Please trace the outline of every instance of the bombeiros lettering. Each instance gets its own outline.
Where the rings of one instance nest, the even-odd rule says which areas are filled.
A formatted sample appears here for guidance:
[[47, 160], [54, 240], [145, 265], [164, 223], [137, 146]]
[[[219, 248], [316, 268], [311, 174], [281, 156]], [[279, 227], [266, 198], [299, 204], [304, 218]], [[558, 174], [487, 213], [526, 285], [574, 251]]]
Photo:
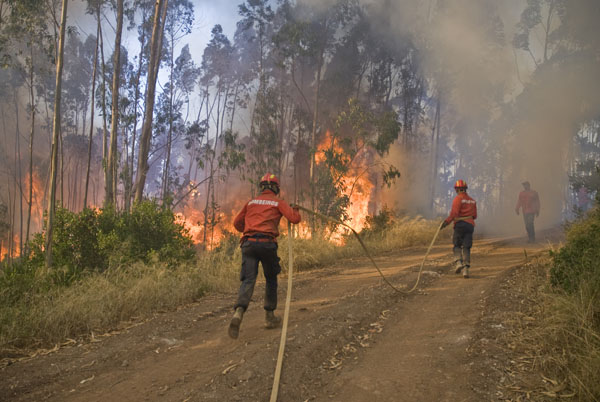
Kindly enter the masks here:
[[247, 204], [250, 205], [268, 205], [272, 206], [277, 207], [279, 203], [278, 201], [269, 200], [253, 199]]

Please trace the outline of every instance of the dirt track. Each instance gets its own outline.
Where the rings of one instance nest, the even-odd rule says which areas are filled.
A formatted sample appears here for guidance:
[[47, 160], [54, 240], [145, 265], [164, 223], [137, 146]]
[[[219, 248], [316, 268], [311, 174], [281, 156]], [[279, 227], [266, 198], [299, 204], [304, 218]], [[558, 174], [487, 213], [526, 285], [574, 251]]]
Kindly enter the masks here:
[[[494, 375], [486, 373], [484, 358], [468, 352], [484, 310], [484, 299], [501, 296], [493, 291], [513, 268], [524, 262], [524, 247], [529, 253], [541, 250], [543, 246], [498, 239], [477, 240], [474, 245], [472, 276], [466, 280], [450, 271], [450, 246], [446, 236], [432, 251], [418, 291], [408, 296], [399, 295], [384, 284], [366, 259], [343, 261], [337, 266], [295, 276], [287, 345], [279, 396], [279, 401], [469, 401], [492, 400], [495, 393]], [[252, 305], [244, 318], [238, 341], [229, 339], [226, 334], [234, 295], [214, 295], [174, 312], [167, 312], [115, 334], [61, 349], [54, 353], [15, 363], [0, 369], [0, 400], [29, 401], [268, 401], [271, 389], [280, 331], [263, 329], [262, 295], [264, 282], [259, 282]], [[415, 248], [377, 259], [385, 275], [397, 286], [411, 286], [425, 249]], [[285, 278], [281, 278], [279, 313], [285, 300]]]

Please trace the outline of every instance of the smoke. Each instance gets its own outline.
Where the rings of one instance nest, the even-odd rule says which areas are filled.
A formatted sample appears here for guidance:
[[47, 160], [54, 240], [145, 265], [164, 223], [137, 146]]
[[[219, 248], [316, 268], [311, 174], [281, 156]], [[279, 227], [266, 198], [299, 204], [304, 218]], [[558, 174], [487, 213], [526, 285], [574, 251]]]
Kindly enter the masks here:
[[[471, 194], [489, 194], [478, 201], [481, 213], [478, 222], [479, 230], [518, 234], [524, 230], [521, 218], [516, 216], [514, 209], [522, 181], [529, 180], [540, 195], [542, 206], [538, 227], [552, 226], [563, 219], [569, 190], [567, 168], [577, 154], [573, 139], [580, 125], [598, 116], [600, 108], [600, 84], [597, 58], [568, 58], [564, 61], [540, 63], [544, 43], [533, 39], [530, 46], [535, 62], [526, 51], [512, 49], [512, 37], [526, 3], [515, 1], [506, 1], [433, 0], [426, 2], [398, 1], [372, 1], [367, 3], [373, 12], [375, 26], [390, 28], [390, 37], [411, 36], [420, 52], [424, 75], [431, 78], [428, 95], [441, 98], [442, 110], [441, 136], [456, 152], [455, 178], [469, 181]], [[425, 209], [429, 199], [431, 167], [413, 155], [393, 151], [390, 155], [392, 162], [403, 167], [402, 185], [386, 198], [393, 198], [404, 208], [418, 213]], [[597, 40], [599, 28], [595, 28], [580, 38], [581, 42]], [[496, 172], [496, 178], [483, 179], [479, 172]], [[444, 197], [450, 189], [437, 189], [438, 196]], [[559, 19], [556, 14], [552, 18], [553, 27], [559, 27]], [[489, 145], [478, 148], [482, 138]], [[431, 126], [421, 135], [430, 135]], [[446, 204], [452, 200], [446, 196]], [[492, 200], [497, 206], [491, 208]]]

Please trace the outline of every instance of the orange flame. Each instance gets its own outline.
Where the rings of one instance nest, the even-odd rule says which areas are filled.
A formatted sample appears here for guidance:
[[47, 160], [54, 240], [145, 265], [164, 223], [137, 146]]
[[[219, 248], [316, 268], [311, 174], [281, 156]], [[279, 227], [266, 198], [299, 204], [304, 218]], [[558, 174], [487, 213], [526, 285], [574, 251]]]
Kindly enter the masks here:
[[[42, 227], [43, 214], [44, 210], [44, 187], [36, 169], [33, 172], [32, 179], [33, 187], [32, 192], [31, 227], [30, 233], [39, 231]], [[27, 193], [27, 197], [25, 201], [29, 203], [28, 193], [30, 184], [30, 178], [28, 174], [24, 181], [24, 188]]]
[[[20, 252], [20, 239], [18, 234], [15, 234], [13, 238], [12, 250], [9, 250], [9, 239], [7, 238], [2, 240], [0, 246], [0, 261], [2, 261], [6, 258], [15, 258], [19, 256]], [[13, 251], [9, 254], [9, 251]]]
[[[225, 211], [220, 211], [215, 215], [215, 226], [207, 225], [206, 237], [204, 231], [204, 207], [194, 207], [201, 199], [199, 190], [195, 190], [190, 199], [190, 205], [184, 206], [180, 212], [176, 214], [177, 222], [183, 224], [196, 244], [204, 244], [206, 249], [211, 250], [218, 246], [225, 236], [227, 231], [233, 233], [238, 233], [233, 226], [233, 218], [242, 207], [245, 200], [240, 199], [232, 203], [228, 203], [229, 207]], [[340, 180], [342, 194], [349, 197], [349, 205], [347, 211], [349, 218], [345, 223], [358, 232], [365, 227], [374, 188], [374, 184], [370, 182], [367, 168], [368, 152], [364, 149], [353, 159], [348, 172]], [[333, 150], [337, 153], [344, 155], [344, 150], [328, 130], [325, 137], [317, 147], [315, 159], [317, 165], [321, 165], [326, 161], [326, 150]], [[344, 236], [350, 231], [346, 228], [338, 227], [335, 232], [327, 234], [330, 240], [338, 244], [344, 244]], [[306, 219], [296, 227], [296, 234], [302, 238], [310, 238], [310, 228]], [[286, 233], [287, 229], [283, 228], [281, 232]]]
[[[369, 205], [374, 186], [368, 179], [368, 168], [365, 167], [363, 162], [366, 158], [366, 152], [363, 148], [350, 164], [350, 169], [346, 175], [340, 179], [342, 191], [342, 194], [348, 196], [349, 200], [349, 206], [347, 210], [349, 221], [344, 222], [357, 231], [361, 230], [365, 227], [366, 219], [369, 214]], [[344, 154], [344, 150], [339, 144], [337, 138], [332, 137], [331, 133], [327, 131], [324, 139], [317, 147], [318, 151], [315, 155], [315, 160], [318, 166], [325, 161], [325, 151], [332, 150], [340, 154]], [[343, 244], [343, 235], [348, 233], [348, 228], [340, 227], [336, 229], [335, 233], [331, 233], [331, 239], [338, 244]]]
[[[233, 217], [238, 213], [234, 205], [227, 213], [220, 211], [215, 214], [214, 218], [210, 217], [206, 227], [206, 237], [204, 232], [205, 228], [205, 216], [203, 211], [196, 209], [191, 206], [185, 206], [182, 212], [176, 214], [176, 221], [184, 226], [188, 231], [195, 244], [204, 244], [207, 250], [211, 250], [218, 246], [226, 235], [226, 232], [237, 233], [233, 225]], [[213, 220], [212, 224], [209, 220]]]

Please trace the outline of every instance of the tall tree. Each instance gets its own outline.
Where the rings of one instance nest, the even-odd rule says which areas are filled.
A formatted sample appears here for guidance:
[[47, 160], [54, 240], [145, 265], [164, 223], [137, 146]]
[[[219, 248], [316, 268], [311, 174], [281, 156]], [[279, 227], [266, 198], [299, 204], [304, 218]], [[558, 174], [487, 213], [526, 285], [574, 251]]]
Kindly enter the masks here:
[[95, 103], [94, 103], [96, 87], [98, 61], [99, 43], [100, 27], [98, 23], [97, 28], [94, 55], [92, 78], [92, 84], [90, 104], [91, 104], [91, 111], [89, 135], [88, 148], [88, 152], [84, 193], [83, 209], [87, 208], [88, 204], [88, 195], [92, 154], [95, 110]]
[[[174, 131], [180, 106], [180, 102], [177, 98], [178, 87], [181, 82], [177, 82], [175, 76], [181, 77], [181, 72], [175, 69], [180, 69], [185, 66], [180, 64], [176, 66], [175, 53], [175, 49], [182, 38], [191, 33], [194, 16], [193, 15], [193, 4], [187, 0], [172, 0], [166, 16], [165, 34], [167, 38], [169, 78], [166, 88], [167, 96], [167, 117], [168, 124], [167, 133], [166, 154], [164, 162], [162, 184], [162, 193], [163, 203], [169, 195], [169, 179]], [[189, 48], [186, 47], [186, 51], [189, 56]], [[188, 77], [193, 80], [194, 76]], [[184, 59], [178, 59], [180, 62]], [[187, 60], [191, 60], [190, 56]]]
[[156, 0], [154, 14], [154, 18], [152, 34], [150, 45], [151, 50], [148, 65], [148, 80], [145, 101], [145, 112], [140, 141], [140, 148], [138, 158], [137, 177], [135, 189], [135, 202], [142, 202], [147, 173], [149, 168], [148, 161], [148, 157], [152, 133], [152, 123], [155, 99], [156, 82], [161, 59], [162, 41], [164, 30], [164, 25], [168, 4], [168, 0]]
[[124, 9], [124, 0], [117, 0], [117, 24], [115, 36], [115, 44], [113, 68], [111, 128], [111, 137], [108, 160], [106, 189], [105, 200], [105, 205], [112, 204], [115, 208], [117, 204], [116, 196], [118, 179], [118, 165], [117, 152], [118, 154], [117, 144], [119, 124], [119, 98], [121, 67], [121, 40], [123, 27]]
[[65, 38], [67, 19], [67, 12], [68, 0], [62, 0], [62, 6], [57, 63], [56, 64], [56, 83], [55, 88], [54, 111], [51, 158], [51, 169], [49, 190], [50, 194], [48, 202], [48, 215], [46, 227], [46, 240], [45, 244], [46, 260], [46, 267], [52, 267], [52, 240], [55, 210], [56, 200], [56, 184], [58, 164], [58, 142], [60, 137], [61, 113], [60, 107], [61, 101], [62, 76], [63, 68], [63, 61]]

